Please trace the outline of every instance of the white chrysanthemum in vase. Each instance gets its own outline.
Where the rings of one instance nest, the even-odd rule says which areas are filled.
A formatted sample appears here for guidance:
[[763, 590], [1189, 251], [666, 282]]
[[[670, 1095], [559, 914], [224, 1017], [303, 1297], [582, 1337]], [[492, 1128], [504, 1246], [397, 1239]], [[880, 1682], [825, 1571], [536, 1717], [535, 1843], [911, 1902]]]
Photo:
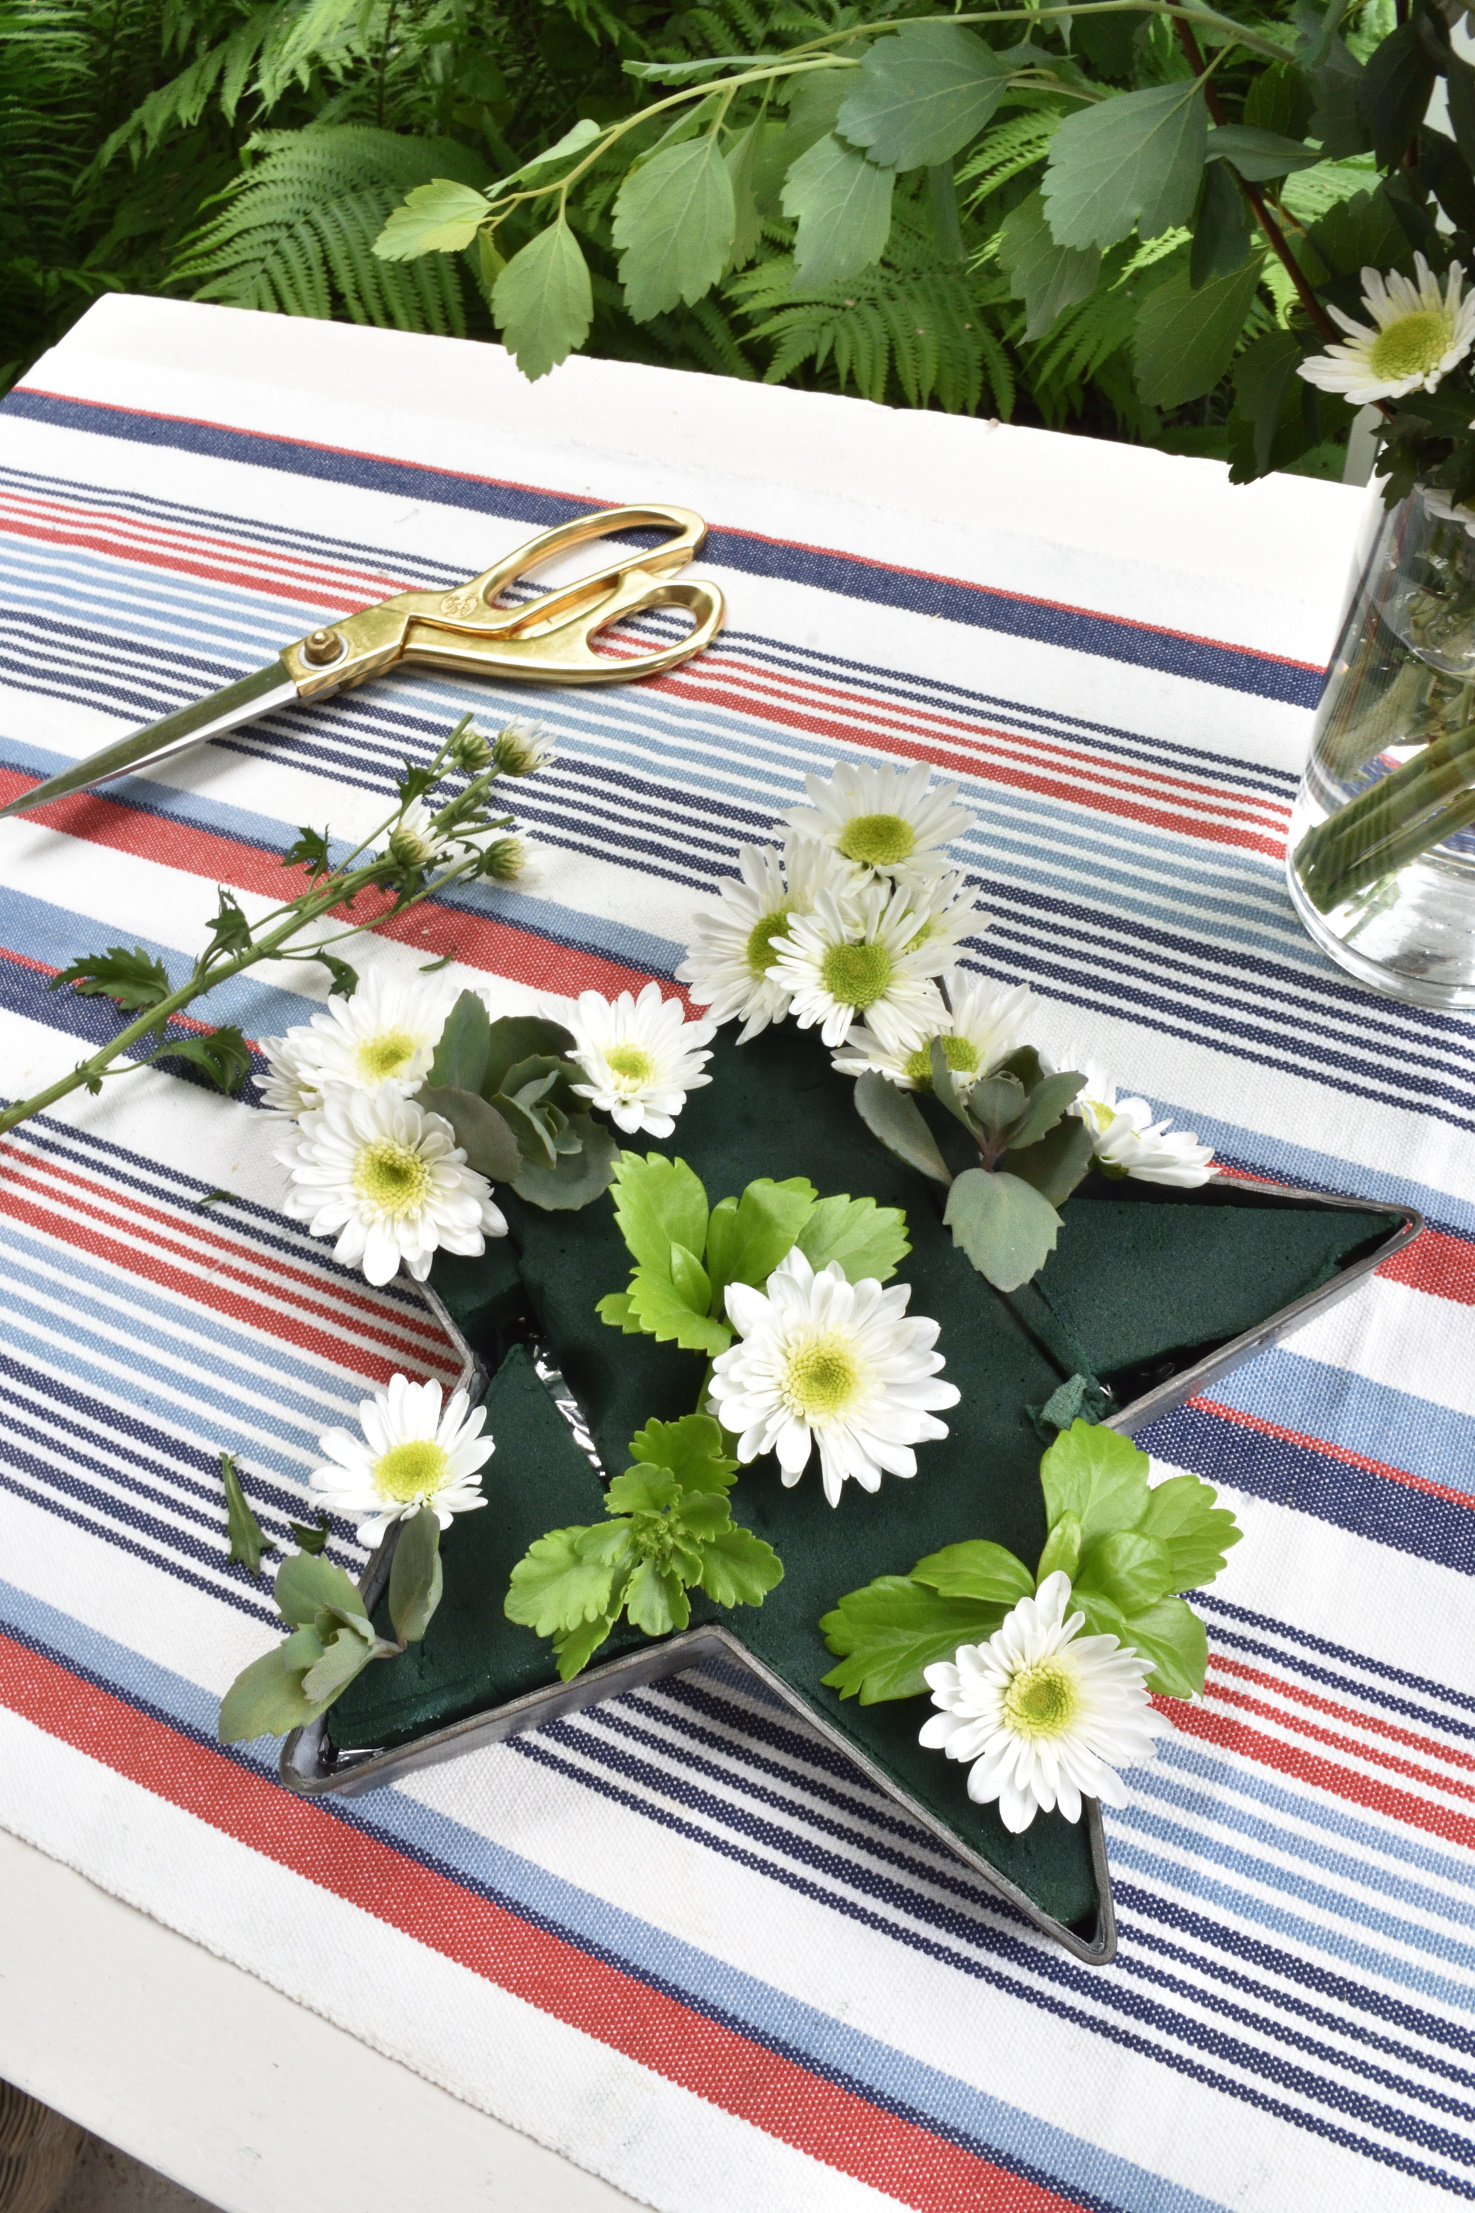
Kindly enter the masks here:
[[431, 1506], [443, 1531], [454, 1514], [485, 1506], [479, 1472], [494, 1452], [494, 1439], [483, 1435], [485, 1408], [470, 1409], [467, 1393], [458, 1389], [442, 1412], [442, 1389], [435, 1381], [413, 1384], [402, 1374], [395, 1374], [387, 1389], [360, 1403], [361, 1436], [336, 1428], [318, 1438], [325, 1462], [309, 1474], [314, 1504], [332, 1515], [356, 1520], [359, 1543], [375, 1547], [393, 1524]]
[[591, 991], [582, 993], [567, 1024], [576, 1042], [570, 1055], [590, 1080], [572, 1088], [596, 1108], [609, 1114], [617, 1127], [628, 1134], [644, 1131], [658, 1137], [670, 1136], [689, 1092], [712, 1081], [703, 1071], [716, 1026], [710, 1019], [687, 1023], [679, 999], [663, 1000], [658, 983], [650, 982], [636, 998], [626, 991], [612, 1002]]
[[1037, 1811], [1058, 1810], [1069, 1822], [1079, 1820], [1083, 1795], [1121, 1806], [1127, 1795], [1117, 1770], [1152, 1760], [1158, 1728], [1145, 1685], [1153, 1665], [1111, 1635], [1078, 1637], [1084, 1614], [1066, 1615], [1072, 1592], [1068, 1577], [1059, 1570], [1045, 1579], [1035, 1596], [1019, 1600], [987, 1644], [961, 1646], [952, 1661], [932, 1664], [924, 1672], [939, 1712], [923, 1725], [919, 1742], [969, 1764], [968, 1797], [980, 1804], [997, 1802], [1005, 1827], [1017, 1834], [1029, 1828]]
[[907, 1478], [916, 1474], [915, 1444], [949, 1434], [935, 1411], [958, 1404], [958, 1388], [937, 1378], [944, 1359], [935, 1349], [939, 1323], [905, 1314], [911, 1286], [866, 1279], [852, 1286], [836, 1262], [817, 1273], [796, 1247], [769, 1277], [763, 1291], [739, 1283], [727, 1286], [726, 1308], [740, 1340], [715, 1360], [710, 1388], [711, 1406], [724, 1427], [738, 1436], [737, 1455], [742, 1463], [776, 1450], [785, 1486], [795, 1485], [817, 1446], [826, 1498], [837, 1506], [845, 1480], [854, 1478], [867, 1491], [878, 1490], [883, 1472]]
[[772, 977], [774, 939], [786, 934], [792, 914], [810, 912], [820, 889], [832, 891], [844, 904], [864, 883], [863, 874], [826, 847], [790, 835], [783, 850], [745, 846], [739, 851], [739, 881], [721, 884], [719, 909], [702, 913], [694, 920], [692, 942], [674, 976], [688, 987], [693, 1002], [707, 1007], [715, 1025], [740, 1018], [744, 1025], [736, 1041], [742, 1045], [788, 1015], [791, 995]]
[[1372, 325], [1359, 323], [1332, 304], [1327, 310], [1350, 338], [1300, 363], [1299, 375], [1318, 388], [1339, 393], [1355, 406], [1398, 398], [1416, 390], [1434, 391], [1447, 373], [1465, 359], [1475, 341], [1475, 296], [1464, 296], [1464, 271], [1458, 262], [1451, 264], [1443, 291], [1421, 252], [1415, 254], [1413, 280], [1393, 271], [1383, 274], [1369, 267], [1363, 270], [1364, 303]]
[[931, 768], [925, 762], [903, 770], [842, 762], [836, 765], [828, 782], [813, 774], [805, 777], [808, 805], [791, 807], [784, 818], [799, 835], [826, 844], [857, 867], [884, 875], [905, 870], [911, 882], [934, 878], [947, 868], [949, 843], [973, 824], [971, 814], [957, 803], [958, 787], [950, 782], [933, 785]]
[[938, 996], [932, 981], [948, 964], [949, 948], [945, 942], [917, 942], [925, 921], [909, 894], [875, 882], [855, 901], [839, 901], [832, 892], [820, 893], [813, 914], [792, 916], [787, 935], [774, 939], [774, 978], [791, 996], [791, 1012], [800, 1029], [819, 1025], [825, 1044], [837, 1047], [862, 1013], [870, 1030], [892, 1051], [911, 1050], [934, 1019]]
[[1062, 1065], [1084, 1069], [1087, 1081], [1071, 1108], [1090, 1128], [1096, 1158], [1105, 1171], [1163, 1185], [1191, 1188], [1207, 1183], [1216, 1173], [1213, 1148], [1199, 1144], [1196, 1132], [1172, 1129], [1166, 1118], [1155, 1122], [1150, 1104], [1137, 1096], [1119, 1100], [1115, 1084], [1094, 1061], [1067, 1059]]
[[335, 1258], [360, 1269], [371, 1284], [388, 1284], [403, 1263], [414, 1280], [425, 1280], [436, 1249], [472, 1256], [483, 1253], [487, 1236], [506, 1235], [506, 1220], [492, 1201], [488, 1179], [468, 1166], [449, 1122], [404, 1098], [393, 1083], [368, 1091], [336, 1089], [324, 1095], [322, 1106], [303, 1115], [292, 1142], [276, 1154], [292, 1173], [284, 1210], [317, 1237], [336, 1236]]
[[[439, 979], [399, 976], [378, 968], [366, 974], [351, 997], [335, 996], [307, 1024], [293, 1026], [283, 1039], [262, 1041], [273, 1067], [271, 1089], [262, 1091], [266, 1103], [299, 1114], [329, 1088], [371, 1089], [390, 1082], [406, 1097], [420, 1086], [430, 1069], [455, 993]], [[294, 1089], [303, 1096], [301, 1104], [288, 1104]]]
[[955, 968], [945, 976], [946, 1001], [939, 995], [932, 1023], [916, 1046], [892, 1051], [865, 1024], [849, 1030], [845, 1048], [835, 1055], [832, 1064], [837, 1073], [856, 1076], [875, 1069], [903, 1089], [931, 1089], [931, 1047], [934, 1040], [941, 1041], [948, 1064], [965, 1093], [980, 1076], [988, 1074], [1024, 1042], [1024, 1031], [1036, 1003], [1028, 985], [1004, 988], [983, 977], [973, 977]]

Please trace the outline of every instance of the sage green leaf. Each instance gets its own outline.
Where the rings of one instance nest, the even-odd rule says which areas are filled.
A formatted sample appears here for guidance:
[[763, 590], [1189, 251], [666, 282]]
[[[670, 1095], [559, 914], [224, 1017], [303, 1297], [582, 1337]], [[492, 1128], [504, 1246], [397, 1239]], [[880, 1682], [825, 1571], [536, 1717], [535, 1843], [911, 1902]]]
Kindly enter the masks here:
[[1225, 1553], [1241, 1540], [1242, 1533], [1232, 1512], [1216, 1505], [1217, 1494], [1212, 1487], [1191, 1474], [1170, 1478], [1150, 1490], [1147, 1506], [1137, 1525], [1142, 1533], [1164, 1540], [1171, 1554], [1172, 1578], [1169, 1589], [1179, 1591], [1209, 1582], [1225, 1567]]
[[581, 1067], [561, 1055], [547, 1052], [533, 1052], [518, 1060], [504, 1072], [496, 1090], [526, 1106], [557, 1107], [565, 1113], [579, 1110], [581, 1102], [572, 1085], [587, 1080]]
[[817, 142], [789, 168], [781, 197], [783, 213], [798, 222], [795, 252], [795, 282], [810, 290], [845, 280], [879, 261], [890, 234], [894, 170], [880, 167], [833, 134]]
[[894, 1154], [926, 1176], [945, 1185], [951, 1183], [951, 1174], [914, 1098], [873, 1069], [862, 1074], [855, 1085], [855, 1102], [859, 1115], [870, 1131]]
[[1086, 1083], [1084, 1074], [1074, 1071], [1063, 1071], [1044, 1078], [1029, 1092], [1026, 1109], [1022, 1117], [1010, 1126], [1010, 1148], [1026, 1148], [1053, 1130]]
[[1150, 404], [1170, 408], [1211, 392], [1229, 370], [1259, 285], [1262, 262], [1256, 255], [1240, 269], [1192, 288], [1189, 268], [1183, 267], [1145, 297], [1137, 313], [1134, 338], [1137, 391]]
[[633, 1461], [671, 1471], [684, 1491], [725, 1492], [734, 1480], [738, 1463], [726, 1453], [721, 1427], [710, 1415], [689, 1414], [674, 1422], [652, 1421], [631, 1440], [630, 1450]]
[[1033, 1595], [1036, 1582], [1023, 1562], [1001, 1545], [985, 1540], [968, 1540], [950, 1545], [926, 1557], [914, 1566], [911, 1577], [944, 1595], [1011, 1607], [1022, 1597]]
[[437, 178], [410, 191], [405, 201], [393, 210], [372, 248], [377, 257], [387, 260], [409, 260], [429, 251], [456, 252], [468, 247], [491, 211], [486, 197], [466, 185]]
[[1119, 1530], [1085, 1545], [1072, 1586], [1080, 1594], [1088, 1591], [1108, 1599], [1128, 1616], [1140, 1613], [1171, 1593], [1173, 1585], [1172, 1555], [1167, 1543], [1134, 1530]]
[[1228, 163], [1210, 161], [1206, 167], [1195, 217], [1189, 264], [1190, 284], [1196, 289], [1215, 277], [1227, 276], [1243, 266], [1252, 248], [1247, 201]]
[[425, 1111], [437, 1113], [450, 1123], [457, 1144], [465, 1150], [468, 1165], [496, 1182], [513, 1182], [523, 1169], [523, 1152], [507, 1117], [473, 1091], [451, 1086], [434, 1086], [427, 1083], [417, 1095], [417, 1102]]
[[291, 1665], [287, 1659], [289, 1642], [249, 1664], [236, 1678], [221, 1701], [218, 1723], [219, 1741], [228, 1744], [247, 1741], [259, 1736], [281, 1736], [316, 1719], [331, 1701], [315, 1703], [304, 1696], [301, 1686], [304, 1667]]
[[511, 1132], [518, 1150], [517, 1174], [525, 1163], [553, 1170], [557, 1165], [556, 1128], [549, 1115], [539, 1112], [536, 1103], [525, 1104], [498, 1092], [488, 1110], [494, 1112]]
[[539, 379], [585, 342], [593, 317], [592, 285], [584, 255], [566, 221], [560, 217], [537, 235], [508, 262], [497, 279], [492, 293], [492, 313], [507, 347], [529, 380]]
[[513, 1188], [520, 1198], [545, 1210], [574, 1210], [584, 1207], [610, 1187], [615, 1177], [620, 1149], [606, 1128], [586, 1113], [578, 1112], [569, 1116], [568, 1129], [580, 1142], [577, 1152], [560, 1152], [554, 1167], [525, 1161], [511, 1180]]
[[673, 1242], [670, 1251], [670, 1280], [677, 1297], [697, 1315], [707, 1316], [711, 1300], [711, 1283], [699, 1260], [684, 1244]]
[[1210, 163], [1221, 160], [1230, 164], [1244, 177], [1252, 181], [1267, 181], [1316, 164], [1324, 158], [1320, 147], [1312, 147], [1271, 130], [1233, 123], [1209, 129], [1205, 156]]
[[1143, 238], [1152, 238], [1190, 219], [1205, 158], [1208, 125], [1203, 93], [1192, 84], [1179, 82], [1115, 96], [1067, 117], [1054, 136], [1042, 189], [1051, 231], [1059, 244], [1080, 248], [1112, 246], [1137, 227]]
[[[489, 1026], [487, 1033], [487, 1054], [481, 1082], [474, 1086], [488, 1098], [509, 1087], [509, 1079], [523, 1063], [536, 1058], [566, 1063], [576, 1041], [565, 1027], [547, 1017], [525, 1015], [504, 1017]], [[582, 1071], [575, 1070], [574, 1081], [582, 1078]]]
[[286, 1620], [297, 1627], [312, 1624], [321, 1608], [331, 1608], [367, 1622], [368, 1616], [361, 1597], [349, 1574], [326, 1558], [299, 1553], [287, 1556], [278, 1571], [274, 1589], [275, 1604]]
[[754, 258], [762, 239], [762, 219], [757, 196], [759, 171], [767, 124], [765, 117], [761, 117], [734, 137], [723, 152], [732, 188], [734, 204], [734, 227], [728, 265], [732, 269], [742, 269]]
[[623, 1600], [629, 1620], [648, 1635], [659, 1636], [687, 1626], [690, 1618], [689, 1602], [679, 1575], [648, 1558], [638, 1563], [626, 1587]]
[[461, 992], [450, 1010], [425, 1080], [430, 1087], [455, 1087], [477, 1095], [482, 1094], [487, 1071], [492, 1023], [480, 994], [467, 990]]
[[740, 1604], [758, 1605], [783, 1578], [783, 1563], [771, 1545], [744, 1526], [731, 1523], [704, 1543], [702, 1553], [701, 1587], [712, 1602], [728, 1607]]
[[581, 1624], [616, 1615], [633, 1556], [628, 1553], [628, 1526], [621, 1533], [625, 1543], [620, 1557], [613, 1562], [585, 1559], [581, 1554], [578, 1541], [588, 1533], [581, 1527], [553, 1530], [535, 1541], [513, 1569], [504, 1606], [506, 1617], [547, 1637], [577, 1629]]
[[904, 1576], [882, 1576], [864, 1588], [846, 1595], [818, 1624], [829, 1648], [842, 1662], [821, 1679], [843, 1697], [858, 1695], [861, 1705], [914, 1696], [927, 1690], [924, 1669], [938, 1662], [952, 1660], [960, 1644], [986, 1642], [1002, 1622], [1006, 1608], [942, 1595]]
[[567, 1683], [583, 1670], [615, 1625], [619, 1611], [618, 1606], [614, 1612], [596, 1618], [564, 1633], [554, 1641], [553, 1650], [560, 1679]]
[[790, 1251], [812, 1217], [816, 1206], [816, 1188], [804, 1177], [796, 1177], [780, 1183], [768, 1178], [756, 1179], [746, 1187], [731, 1218], [725, 1218], [718, 1235], [722, 1269], [713, 1268], [714, 1304], [720, 1304], [720, 1292], [734, 1280], [760, 1289]]
[[1053, 1206], [1032, 1186], [1012, 1174], [972, 1169], [959, 1176], [950, 1187], [943, 1221], [952, 1229], [954, 1240], [981, 1274], [1000, 1291], [1011, 1292], [1035, 1275], [1055, 1247], [1061, 1223]]
[[1081, 1529], [1078, 1517], [1073, 1512], [1064, 1512], [1050, 1530], [1036, 1570], [1037, 1583], [1042, 1584], [1051, 1573], [1062, 1572], [1073, 1581], [1079, 1564], [1081, 1549]]
[[901, 171], [948, 162], [993, 117], [1018, 63], [1015, 54], [997, 52], [964, 27], [944, 22], [909, 26], [872, 43], [839, 111], [838, 129], [846, 140], [865, 149], [871, 162]]
[[1090, 1170], [1094, 1161], [1094, 1147], [1090, 1129], [1080, 1117], [1066, 1116], [1046, 1136], [1026, 1148], [1007, 1150], [998, 1164], [1004, 1171], [1032, 1185], [1057, 1210]]
[[654, 1153], [643, 1157], [631, 1152], [621, 1153], [614, 1188], [615, 1216], [625, 1242], [638, 1265], [669, 1277], [670, 1246], [678, 1241], [694, 1254], [704, 1251], [707, 1242], [708, 1212], [706, 1189], [686, 1162]]
[[346, 1629], [341, 1629], [326, 1645], [322, 1657], [302, 1674], [300, 1686], [303, 1699], [324, 1709], [376, 1658], [374, 1644]]
[[638, 323], [703, 297], [728, 266], [735, 234], [736, 212], [732, 181], [715, 135], [711, 134], [657, 153], [627, 175], [615, 204], [612, 237], [620, 256], [619, 274], [630, 314]]
[[816, 1272], [837, 1261], [852, 1285], [866, 1279], [887, 1282], [911, 1248], [906, 1235], [906, 1216], [902, 1209], [881, 1207], [870, 1197], [855, 1199], [842, 1194], [820, 1200], [795, 1241]]
[[402, 1522], [392, 1560], [388, 1592], [389, 1615], [402, 1645], [420, 1641], [440, 1603], [443, 1590], [443, 1572], [439, 1549], [440, 1531], [436, 1512], [428, 1505]]
[[1138, 1526], [1147, 1508], [1149, 1459], [1132, 1441], [1116, 1432], [1079, 1419], [1051, 1445], [1042, 1458], [1040, 1476], [1048, 1520], [1052, 1526], [1068, 1511], [1079, 1519], [1083, 1547], [1089, 1547], [1100, 1538]]
[[[971, 1098], [948, 1063], [944, 1043], [940, 1037], [933, 1037], [929, 1048], [931, 1092], [938, 1103], [957, 1120], [975, 1142], [979, 1141], [983, 1120], [975, 1121], [970, 1110]], [[1010, 1079], [981, 1078], [976, 1088], [982, 1088], [986, 1111], [988, 1105], [1000, 1106], [1007, 1102], [1006, 1115], [1016, 1098], [1018, 1107], [1022, 1108], [1025, 1095], [1022, 1087]]]
[[331, 1533], [331, 1521], [325, 1516], [321, 1516], [315, 1525], [289, 1521], [288, 1527], [302, 1551], [311, 1555], [321, 1554]]
[[629, 1290], [630, 1314], [642, 1331], [660, 1342], [675, 1342], [684, 1349], [703, 1352], [713, 1359], [731, 1345], [734, 1333], [730, 1325], [720, 1318], [697, 1312], [680, 1297], [668, 1274], [638, 1266], [632, 1274]]
[[1181, 1597], [1166, 1597], [1145, 1611], [1128, 1618], [1119, 1633], [1122, 1641], [1153, 1662], [1154, 1671], [1148, 1679], [1148, 1687], [1162, 1696], [1189, 1698], [1203, 1693], [1207, 1656], [1206, 1634], [1203, 1623]]
[[1063, 246], [1056, 241], [1046, 220], [1042, 195], [1037, 189], [1006, 216], [999, 232], [999, 261], [1010, 281], [1011, 295], [1026, 304], [1025, 340], [1032, 343], [1046, 336], [1067, 308], [1078, 304], [1095, 291], [1100, 269], [1100, 251], [1093, 246], [1082, 249]]
[[253, 1576], [261, 1574], [260, 1563], [263, 1551], [270, 1548], [270, 1542], [244, 1496], [233, 1455], [223, 1450], [219, 1456], [226, 1501], [229, 1544], [228, 1561], [243, 1564]]

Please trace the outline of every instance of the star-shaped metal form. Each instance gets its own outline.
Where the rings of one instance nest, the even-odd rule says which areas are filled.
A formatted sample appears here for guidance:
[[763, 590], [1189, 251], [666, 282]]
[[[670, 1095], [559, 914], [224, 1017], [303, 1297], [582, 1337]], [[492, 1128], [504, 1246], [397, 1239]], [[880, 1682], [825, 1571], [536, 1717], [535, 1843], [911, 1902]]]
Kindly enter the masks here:
[[[912, 1284], [911, 1311], [939, 1319], [947, 1375], [963, 1393], [946, 1439], [920, 1447], [918, 1476], [828, 1504], [813, 1472], [786, 1490], [771, 1460], [743, 1469], [732, 1510], [777, 1548], [786, 1576], [760, 1607], [716, 1608], [695, 1592], [691, 1628], [658, 1641], [622, 1626], [582, 1677], [559, 1683], [546, 1642], [502, 1616], [510, 1569], [545, 1530], [600, 1519], [601, 1482], [581, 1438], [611, 1473], [627, 1465], [629, 1440], [647, 1421], [691, 1412], [702, 1384], [703, 1356], [605, 1327], [594, 1305], [626, 1282], [630, 1263], [607, 1200], [564, 1214], [508, 1203], [512, 1236], [480, 1260], [439, 1261], [431, 1280], [440, 1310], [490, 1375], [488, 1426], [498, 1445], [485, 1480], [490, 1509], [458, 1521], [444, 1548], [445, 1597], [424, 1641], [389, 1666], [367, 1670], [322, 1721], [286, 1741], [281, 1779], [296, 1791], [356, 1791], [502, 1738], [721, 1653], [753, 1668], [797, 1713], [1024, 1916], [1086, 1962], [1106, 1963], [1116, 1940], [1100, 1806], [1090, 1801], [1079, 1825], [1042, 1813], [1021, 1837], [967, 1797], [965, 1770], [917, 1743], [925, 1699], [860, 1706], [822, 1684], [833, 1663], [817, 1622], [845, 1594], [962, 1538], [989, 1537], [1032, 1562], [1047, 1533], [1038, 1473], [1042, 1442], [1032, 1415], [1086, 1359], [1115, 1398], [1110, 1426], [1132, 1434], [1353, 1286], [1421, 1228], [1414, 1212], [1226, 1177], [1189, 1191], [1090, 1176], [1066, 1204], [1060, 1244], [1033, 1285], [1005, 1300], [975, 1273], [942, 1224], [940, 1189], [896, 1159], [866, 1129], [818, 1041], [784, 1026], [739, 1050], [719, 1039], [708, 1086], [690, 1096], [674, 1139], [654, 1148], [688, 1160], [714, 1202], [760, 1176], [808, 1176], [822, 1196], [842, 1192], [905, 1208], [912, 1249], [898, 1273]], [[388, 1574], [380, 1557], [365, 1588], [376, 1599]]]

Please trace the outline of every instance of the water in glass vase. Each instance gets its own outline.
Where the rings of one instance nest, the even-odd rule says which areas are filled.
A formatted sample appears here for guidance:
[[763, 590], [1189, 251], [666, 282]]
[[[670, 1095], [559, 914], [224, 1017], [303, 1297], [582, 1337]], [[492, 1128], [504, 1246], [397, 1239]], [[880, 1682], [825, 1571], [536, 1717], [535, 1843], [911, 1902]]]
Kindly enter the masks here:
[[1359, 580], [1328, 679], [1289, 833], [1288, 874], [1292, 898], [1310, 935], [1341, 965], [1373, 988], [1420, 1004], [1457, 1008], [1475, 1006], [1475, 538], [1441, 495], [1419, 489], [1383, 516]]

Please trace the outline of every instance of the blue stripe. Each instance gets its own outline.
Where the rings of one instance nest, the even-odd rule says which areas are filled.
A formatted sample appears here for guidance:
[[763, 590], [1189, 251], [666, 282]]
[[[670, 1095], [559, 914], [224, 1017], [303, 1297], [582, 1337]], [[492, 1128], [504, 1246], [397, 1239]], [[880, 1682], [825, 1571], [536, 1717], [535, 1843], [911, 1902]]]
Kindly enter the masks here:
[[1282, 1348], [1274, 1348], [1210, 1387], [1214, 1399], [1285, 1428], [1291, 1428], [1468, 1495], [1475, 1508], [1475, 1419], [1432, 1401], [1365, 1378], [1353, 1372]]

